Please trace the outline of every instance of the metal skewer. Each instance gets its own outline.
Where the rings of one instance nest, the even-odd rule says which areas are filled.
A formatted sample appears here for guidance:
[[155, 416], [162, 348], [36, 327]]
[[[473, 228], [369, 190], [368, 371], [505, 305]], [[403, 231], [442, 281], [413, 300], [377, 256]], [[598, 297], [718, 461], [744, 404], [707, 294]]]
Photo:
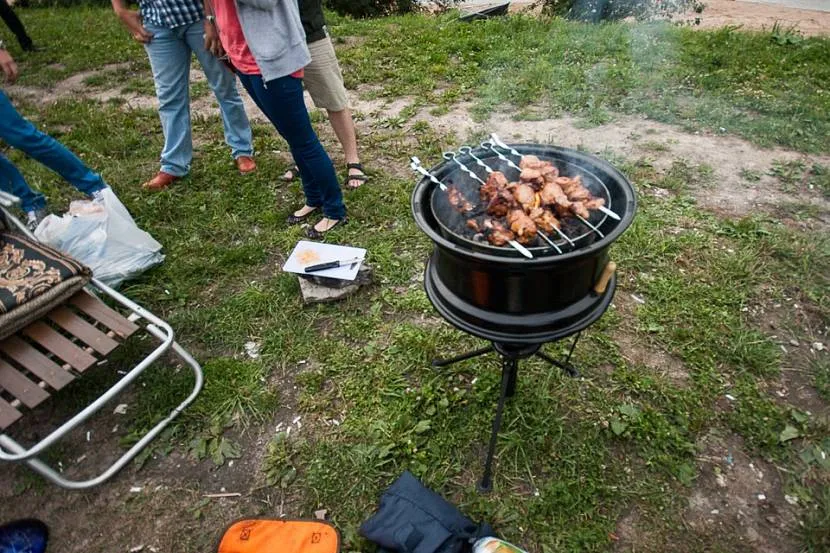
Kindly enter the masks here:
[[598, 228], [582, 217], [574, 213], [573, 215], [581, 221], [602, 238], [606, 237], [604, 235]]
[[475, 160], [477, 165], [481, 167], [489, 174], [493, 173], [495, 171], [487, 165], [480, 159], [472, 153], [472, 148], [468, 146], [463, 146], [459, 148], [459, 153], [468, 155]]
[[[410, 167], [415, 171], [429, 178], [432, 182], [437, 184], [443, 191], [447, 191], [447, 187], [439, 180], [421, 165], [420, 160], [416, 157], [412, 156], [411, 160]], [[510, 240], [508, 243], [515, 249], [525, 257], [529, 259], [533, 259], [533, 254], [526, 248], [515, 240]]]
[[447, 191], [447, 187], [439, 180], [426, 170], [421, 164], [419, 158], [413, 156], [411, 159], [410, 167], [415, 171], [430, 179], [431, 181], [439, 186], [442, 191]]
[[452, 161], [471, 177], [478, 181], [483, 185], [484, 181], [479, 178], [473, 171], [459, 161], [455, 152], [447, 152], [443, 153], [444, 160]]
[[521, 172], [521, 168], [510, 160], [510, 159], [503, 155], [500, 151], [495, 148], [493, 143], [485, 141], [481, 143], [481, 147], [488, 149], [494, 152], [500, 160], [507, 163], [511, 167]]
[[[472, 149], [468, 146], [463, 146], [459, 148], [459, 152], [468, 154], [476, 160], [478, 165], [484, 168], [488, 173], [492, 173], [493, 169], [488, 166], [481, 160], [471, 153]], [[538, 233], [546, 242], [557, 250], [560, 254], [564, 252], [552, 241], [543, 232], [539, 231]], [[568, 242], [573, 247], [575, 246], [574, 242], [558, 228], [554, 227], [555, 230], [559, 236]], [[456, 163], [460, 163], [457, 160]]]
[[[513, 155], [518, 157], [521, 159], [522, 155], [514, 149], [509, 146], [502, 141], [494, 132], [490, 136], [493, 143], [498, 146], [508, 151]], [[621, 220], [620, 216], [610, 209], [604, 206], [598, 206], [597, 209], [608, 216], [617, 221]]]

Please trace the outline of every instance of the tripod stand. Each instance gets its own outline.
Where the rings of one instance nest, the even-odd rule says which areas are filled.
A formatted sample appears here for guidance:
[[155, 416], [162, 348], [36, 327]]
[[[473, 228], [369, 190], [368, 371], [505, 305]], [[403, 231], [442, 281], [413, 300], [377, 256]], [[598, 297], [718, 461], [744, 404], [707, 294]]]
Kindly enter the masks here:
[[580, 376], [577, 369], [569, 363], [580, 336], [581, 332], [576, 334], [565, 360], [561, 362], [541, 351], [542, 344], [513, 344], [493, 342], [488, 346], [447, 359], [437, 359], [431, 364], [435, 367], [445, 367], [455, 363], [495, 352], [501, 357], [501, 364], [502, 368], [500, 394], [492, 429], [482, 479], [478, 486], [479, 492], [486, 493], [492, 491], [492, 465], [495, 453], [496, 444], [502, 421], [504, 407], [507, 398], [515, 394], [519, 361], [534, 356], [544, 360], [550, 364], [559, 368], [572, 377]]

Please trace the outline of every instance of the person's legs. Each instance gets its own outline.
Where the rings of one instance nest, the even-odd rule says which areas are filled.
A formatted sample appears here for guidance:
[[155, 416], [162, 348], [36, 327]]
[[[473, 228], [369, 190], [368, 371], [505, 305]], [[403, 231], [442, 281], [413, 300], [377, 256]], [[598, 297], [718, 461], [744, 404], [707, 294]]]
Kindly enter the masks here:
[[15, 36], [23, 50], [33, 50], [33, 44], [32, 40], [27, 33], [22, 23], [7, 2], [7, 0], [0, 0], [0, 16]]
[[90, 196], [95, 192], [104, 188], [106, 184], [98, 173], [94, 172], [82, 162], [79, 158], [59, 142], [50, 136], [36, 129], [32, 123], [21, 116], [13, 106], [4, 92], [0, 91], [0, 138], [12, 146], [20, 150], [57, 173], [80, 191]]
[[190, 26], [187, 30], [185, 36], [188, 45], [195, 54], [200, 63], [219, 104], [223, 122], [226, 141], [231, 148], [234, 159], [244, 156], [252, 156], [253, 152], [252, 137], [252, 131], [241, 99], [237, 89], [235, 76], [227, 67], [204, 48], [204, 20]]
[[307, 205], [313, 207], [321, 205], [326, 218], [333, 220], [341, 220], [345, 218], [345, 208], [334, 167], [312, 127], [303, 99], [301, 80], [289, 76], [263, 83], [262, 77], [241, 75], [240, 80], [269, 119], [289, 144], [291, 151], [300, 171]]
[[46, 203], [43, 195], [31, 189], [18, 169], [4, 156], [0, 153], [0, 189], [16, 196], [21, 200], [21, 209], [25, 212], [35, 211], [45, 209]]
[[152, 40], [145, 46], [150, 62], [159, 104], [159, 114], [165, 141], [161, 157], [161, 170], [165, 173], [178, 177], [184, 176], [189, 172], [192, 159], [192, 141], [189, 96], [189, 74], [191, 51], [183, 36], [173, 30], [153, 25], [144, 25], [153, 35]]
[[353, 166], [360, 163], [354, 122], [348, 106], [348, 100], [339, 64], [330, 38], [327, 37], [308, 45], [313, 61], [305, 68], [304, 83], [316, 107], [326, 109], [331, 124], [342, 147], [347, 165], [354, 165], [347, 170], [350, 176], [363, 177], [363, 179], [348, 179], [348, 185], [353, 188], [359, 187], [365, 179], [363, 171], [358, 167]]

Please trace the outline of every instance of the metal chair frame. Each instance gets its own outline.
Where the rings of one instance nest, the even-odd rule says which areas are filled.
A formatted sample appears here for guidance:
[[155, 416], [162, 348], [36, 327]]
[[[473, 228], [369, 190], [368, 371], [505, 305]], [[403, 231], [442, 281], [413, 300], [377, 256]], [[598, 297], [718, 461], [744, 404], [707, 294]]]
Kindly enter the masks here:
[[[25, 447], [6, 434], [0, 434], [0, 461], [25, 463], [32, 469], [57, 485], [69, 489], [84, 489], [93, 487], [109, 479], [134, 458], [186, 408], [195, 400], [203, 387], [204, 377], [200, 364], [174, 339], [174, 331], [168, 323], [105, 284], [93, 278], [86, 289], [95, 295], [102, 295], [110, 298], [129, 311], [128, 320], [141, 327], [159, 342], [157, 346], [103, 394], [78, 413], [31, 447]], [[43, 453], [121, 393], [158, 359], [167, 352], [171, 352], [192, 369], [195, 382], [191, 391], [184, 400], [142, 437], [127, 451], [98, 476], [85, 480], [69, 480], [37, 457]], [[37, 240], [24, 224], [7, 210], [19, 201], [15, 196], [0, 191], [0, 209], [8, 220], [30, 239]]]

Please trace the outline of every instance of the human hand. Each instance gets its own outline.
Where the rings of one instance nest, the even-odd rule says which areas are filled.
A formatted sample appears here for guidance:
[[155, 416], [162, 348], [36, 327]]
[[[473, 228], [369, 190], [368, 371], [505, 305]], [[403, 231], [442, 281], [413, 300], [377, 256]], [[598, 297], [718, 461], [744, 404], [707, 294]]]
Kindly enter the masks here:
[[8, 83], [12, 84], [17, 80], [18, 74], [18, 68], [16, 63], [7, 50], [3, 49], [0, 49], [0, 68], [4, 74]]
[[217, 58], [221, 58], [225, 56], [225, 52], [222, 45], [215, 27], [211, 22], [206, 22], [204, 29], [205, 48]]
[[145, 29], [142, 23], [138, 11], [124, 9], [118, 11], [117, 15], [121, 21], [123, 23], [135, 40], [143, 44], [149, 43], [153, 37], [153, 35]]

